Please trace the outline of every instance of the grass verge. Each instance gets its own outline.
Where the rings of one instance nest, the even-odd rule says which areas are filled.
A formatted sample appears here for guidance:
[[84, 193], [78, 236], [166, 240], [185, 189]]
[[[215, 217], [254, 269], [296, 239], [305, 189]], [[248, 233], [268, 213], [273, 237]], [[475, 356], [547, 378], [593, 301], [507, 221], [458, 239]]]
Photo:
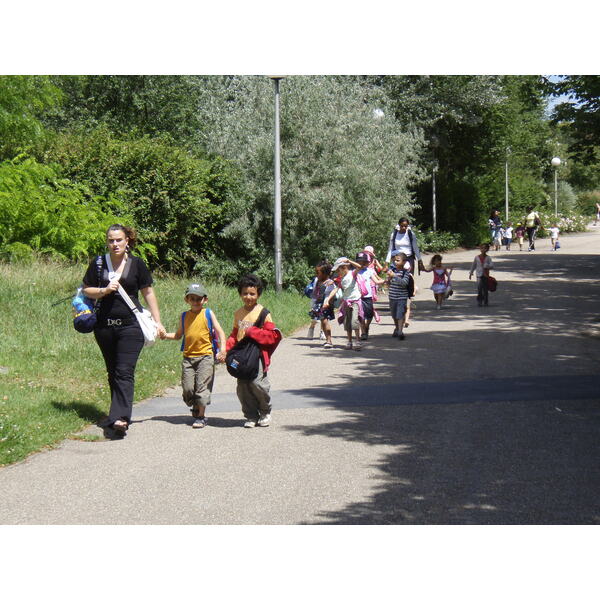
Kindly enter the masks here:
[[[107, 414], [110, 402], [108, 386], [103, 359], [92, 334], [82, 335], [73, 330], [70, 301], [53, 304], [74, 293], [85, 271], [85, 265], [71, 266], [48, 263], [37, 263], [30, 265], [0, 264], [0, 466], [16, 462], [35, 452], [75, 436], [84, 427], [101, 419]], [[143, 350], [136, 371], [135, 401], [161, 394], [166, 388], [179, 384], [180, 370], [179, 343], [158, 342], [154, 346]], [[296, 292], [283, 292], [279, 294], [267, 289], [260, 300], [271, 312], [275, 322], [286, 336], [309, 321], [307, 299]], [[176, 329], [182, 311], [187, 309], [182, 296], [189, 280], [173, 277], [156, 277], [154, 286], [159, 302], [163, 324], [170, 332]], [[209, 294], [209, 306], [214, 310], [227, 335], [231, 331], [234, 311], [241, 306], [237, 290], [218, 283], [206, 283]]]

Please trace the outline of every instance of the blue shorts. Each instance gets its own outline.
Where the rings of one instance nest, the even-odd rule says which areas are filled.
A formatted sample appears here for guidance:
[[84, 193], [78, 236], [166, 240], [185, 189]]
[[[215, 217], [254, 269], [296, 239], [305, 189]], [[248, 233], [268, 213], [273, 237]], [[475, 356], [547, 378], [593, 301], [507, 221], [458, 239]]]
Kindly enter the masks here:
[[393, 300], [391, 299], [389, 300], [390, 312], [393, 319], [398, 320], [402, 320], [407, 310], [407, 301], [406, 297], [401, 299]]

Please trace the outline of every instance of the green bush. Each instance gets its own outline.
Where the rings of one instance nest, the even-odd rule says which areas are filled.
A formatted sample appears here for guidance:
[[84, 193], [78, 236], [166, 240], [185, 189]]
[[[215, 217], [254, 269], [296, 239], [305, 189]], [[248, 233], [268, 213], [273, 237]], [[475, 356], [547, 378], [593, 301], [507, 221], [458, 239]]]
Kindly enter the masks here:
[[437, 252], [435, 253], [444, 252], [459, 247], [461, 244], [462, 238], [461, 234], [453, 233], [445, 231], [421, 231], [418, 233], [419, 247], [422, 252], [428, 253]]
[[101, 250], [105, 242], [105, 229], [116, 220], [111, 211], [120, 209], [117, 203], [92, 196], [84, 186], [76, 185], [60, 177], [56, 169], [51, 166], [41, 164], [30, 158], [20, 158], [0, 163], [0, 251], [5, 259], [29, 262], [35, 253], [63, 259], [76, 259], [86, 257]]
[[189, 272], [199, 259], [217, 249], [218, 234], [224, 225], [224, 211], [236, 185], [233, 171], [225, 161], [217, 158], [202, 158], [192, 155], [175, 145], [169, 137], [153, 138], [146, 136], [137, 139], [133, 133], [125, 139], [118, 139], [105, 128], [99, 128], [91, 133], [58, 134], [42, 154], [44, 158], [59, 163], [65, 175], [75, 181], [83, 183], [103, 197], [117, 196], [121, 200], [123, 213], [130, 214], [142, 240], [156, 247], [156, 256], [150, 261], [152, 266], [180, 272]]

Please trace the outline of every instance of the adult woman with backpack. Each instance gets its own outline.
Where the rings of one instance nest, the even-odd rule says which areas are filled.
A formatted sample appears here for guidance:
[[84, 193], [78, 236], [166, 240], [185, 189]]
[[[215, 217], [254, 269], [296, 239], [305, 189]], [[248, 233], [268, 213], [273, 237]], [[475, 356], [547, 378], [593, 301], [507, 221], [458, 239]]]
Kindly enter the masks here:
[[408, 218], [404, 217], [399, 220], [390, 237], [386, 259], [386, 267], [390, 264], [392, 251], [397, 250], [405, 254], [411, 267], [411, 271], [414, 275], [415, 258], [418, 262], [419, 273], [424, 268], [416, 236], [410, 227], [410, 223]]
[[[401, 252], [407, 256], [407, 261], [410, 266], [411, 277], [414, 277], [415, 272], [414, 268], [416, 258], [419, 273], [425, 269], [421, 256], [416, 236], [410, 227], [410, 223], [408, 218], [402, 216], [399, 220], [390, 237], [387, 254], [385, 262], [386, 270], [389, 266], [392, 256], [393, 251]], [[408, 327], [410, 323], [411, 305], [411, 294], [409, 294], [406, 316], [404, 322], [404, 327]], [[412, 288], [414, 291], [414, 278], [412, 281]]]

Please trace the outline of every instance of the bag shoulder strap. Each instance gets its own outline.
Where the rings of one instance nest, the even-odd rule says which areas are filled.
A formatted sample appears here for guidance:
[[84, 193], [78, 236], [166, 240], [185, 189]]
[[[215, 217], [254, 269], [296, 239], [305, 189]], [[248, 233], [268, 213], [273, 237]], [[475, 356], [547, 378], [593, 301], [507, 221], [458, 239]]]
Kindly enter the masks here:
[[205, 315], [206, 315], [207, 322], [209, 334], [214, 355], [218, 354], [218, 351], [215, 333], [212, 321], [212, 314], [210, 309], [206, 307], [205, 311], [206, 311]]
[[181, 314], [181, 320], [182, 336], [182, 340], [181, 344], [180, 351], [183, 352], [185, 344], [185, 329], [184, 325], [185, 317], [187, 311], [186, 311]]
[[257, 320], [255, 321], [254, 326], [261, 328], [264, 324], [264, 322], [266, 318], [270, 313], [271, 312], [267, 309], [263, 307], [263, 308]]

